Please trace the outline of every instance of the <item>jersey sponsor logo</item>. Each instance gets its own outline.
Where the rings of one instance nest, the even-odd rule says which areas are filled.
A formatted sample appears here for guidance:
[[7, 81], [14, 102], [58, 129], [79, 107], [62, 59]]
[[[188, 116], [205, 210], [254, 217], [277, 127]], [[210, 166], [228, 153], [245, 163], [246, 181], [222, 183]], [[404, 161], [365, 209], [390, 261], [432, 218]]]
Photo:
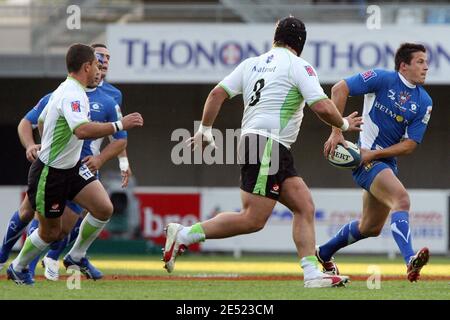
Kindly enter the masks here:
[[264, 73], [267, 72], [275, 72], [276, 68], [276, 66], [275, 66], [271, 68], [265, 67], [266, 66], [262, 67], [258, 67], [258, 69], [256, 65], [252, 68], [252, 72]]
[[432, 106], [428, 106], [427, 109], [426, 113], [423, 118], [422, 120], [422, 124], [423, 123], [427, 125], [430, 119], [432, 110]]
[[307, 65], [309, 66], [305, 66], [305, 70], [306, 70], [309, 76], [316, 76], [316, 74], [314, 70], [311, 66]]
[[410, 109], [409, 110], [413, 113], [415, 114], [417, 111], [418, 107], [416, 103], [415, 102], [411, 102], [410, 107]]
[[101, 108], [100, 104], [96, 103], [91, 103], [90, 106], [90, 112], [101, 112]]
[[279, 190], [280, 188], [278, 184], [274, 184], [271, 189], [270, 192], [274, 194], [279, 195]]
[[71, 103], [71, 107], [73, 112], [81, 112], [81, 110], [80, 101], [74, 101], [72, 102]]
[[388, 98], [389, 98], [393, 101], [395, 101], [396, 97], [395, 99], [396, 92], [394, 90], [390, 89], [388, 92], [388, 96], [387, 94]]
[[376, 72], [372, 69], [361, 73], [360, 74], [364, 82], [366, 82], [371, 79], [377, 76]]
[[268, 56], [266, 60], [266, 64], [267, 64], [271, 63], [274, 57], [273, 53], [272, 55]]
[[411, 97], [410, 93], [406, 91], [401, 91], [399, 94], [399, 103], [402, 105], [404, 105]]
[[379, 110], [398, 122], [401, 123], [409, 124], [409, 121], [402, 116], [397, 114], [396, 113], [377, 101], [375, 101], [374, 105], [375, 109]]

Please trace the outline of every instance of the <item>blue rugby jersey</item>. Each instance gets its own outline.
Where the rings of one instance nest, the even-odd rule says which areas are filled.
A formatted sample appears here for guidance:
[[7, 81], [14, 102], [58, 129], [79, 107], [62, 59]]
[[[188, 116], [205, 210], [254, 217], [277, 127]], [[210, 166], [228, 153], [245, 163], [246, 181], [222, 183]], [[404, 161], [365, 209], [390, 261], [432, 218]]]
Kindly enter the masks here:
[[[350, 91], [350, 96], [365, 95], [364, 99], [363, 116], [364, 123], [359, 136], [359, 144], [364, 148], [373, 150], [386, 148], [398, 143], [404, 138], [411, 139], [418, 143], [421, 143], [431, 115], [432, 107], [432, 99], [422, 86], [410, 84], [401, 74], [395, 71], [390, 71], [379, 69], [373, 69], [350, 77], [345, 79]], [[395, 166], [396, 158], [389, 158], [388, 161], [392, 161]]]
[[98, 87], [97, 86], [97, 90], [103, 91], [105, 93], [109, 96], [112, 97], [115, 102], [121, 107], [122, 107], [122, 95], [121, 91], [114, 86], [107, 82], [103, 80], [102, 80]]

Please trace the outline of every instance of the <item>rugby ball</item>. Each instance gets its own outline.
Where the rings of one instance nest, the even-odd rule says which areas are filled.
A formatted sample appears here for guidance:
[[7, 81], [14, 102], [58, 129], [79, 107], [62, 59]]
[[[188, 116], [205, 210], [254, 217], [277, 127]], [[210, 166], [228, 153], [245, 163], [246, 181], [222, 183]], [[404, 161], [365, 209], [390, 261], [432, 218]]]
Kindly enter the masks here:
[[333, 155], [328, 155], [328, 162], [332, 165], [339, 168], [350, 169], [357, 168], [360, 164], [361, 160], [360, 151], [357, 145], [349, 141], [346, 141], [348, 148], [345, 148], [342, 144], [338, 144], [335, 150]]

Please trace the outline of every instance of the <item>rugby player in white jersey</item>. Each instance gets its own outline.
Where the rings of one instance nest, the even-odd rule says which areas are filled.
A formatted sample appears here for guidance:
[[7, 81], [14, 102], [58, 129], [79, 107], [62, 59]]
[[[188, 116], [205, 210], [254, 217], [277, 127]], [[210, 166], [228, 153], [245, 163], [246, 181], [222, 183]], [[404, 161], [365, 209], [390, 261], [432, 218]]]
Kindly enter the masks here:
[[176, 257], [184, 251], [189, 245], [209, 239], [220, 239], [259, 231], [264, 227], [277, 201], [287, 206], [293, 213], [293, 237], [304, 273], [304, 286], [310, 288], [342, 286], [348, 281], [348, 277], [328, 275], [321, 272], [315, 253], [314, 204], [308, 187], [295, 170], [290, 147], [296, 140], [302, 120], [305, 103], [324, 122], [345, 131], [352, 130], [357, 132], [362, 121], [356, 112], [343, 119], [336, 107], [324, 92], [314, 69], [309, 63], [300, 57], [306, 40], [306, 29], [301, 21], [293, 17], [288, 17], [279, 21], [276, 27], [272, 50], [257, 57], [246, 59], [211, 91], [205, 103], [201, 126], [189, 143], [199, 147], [204, 143], [214, 145], [211, 127], [224, 101], [242, 93], [245, 107], [242, 123], [242, 133], [239, 151], [241, 162], [241, 186], [242, 208], [241, 213], [223, 212], [209, 220], [187, 227], [174, 223], [168, 224], [163, 260], [168, 273], [173, 271]]
[[32, 207], [36, 212], [39, 219], [39, 228], [29, 235], [20, 253], [7, 269], [8, 278], [19, 284], [33, 285], [34, 281], [28, 268], [29, 263], [37, 256], [48, 248], [51, 243], [61, 238], [61, 217], [67, 200], [73, 200], [90, 212], [83, 220], [77, 240], [65, 260], [66, 267], [73, 265], [84, 268], [86, 251], [107, 223], [113, 211], [113, 206], [105, 189], [85, 164], [81, 164], [80, 157], [84, 139], [93, 139], [111, 135], [120, 130], [125, 130], [144, 125], [140, 114], [134, 113], [126, 116], [120, 121], [104, 123], [89, 122], [89, 103], [84, 87], [94, 83], [95, 75], [99, 70], [93, 47], [81, 44], [74, 44], [69, 49], [66, 56], [66, 62], [69, 75], [65, 81], [54, 91], [39, 119], [39, 128], [42, 137], [40, 153], [30, 168], [27, 194]]

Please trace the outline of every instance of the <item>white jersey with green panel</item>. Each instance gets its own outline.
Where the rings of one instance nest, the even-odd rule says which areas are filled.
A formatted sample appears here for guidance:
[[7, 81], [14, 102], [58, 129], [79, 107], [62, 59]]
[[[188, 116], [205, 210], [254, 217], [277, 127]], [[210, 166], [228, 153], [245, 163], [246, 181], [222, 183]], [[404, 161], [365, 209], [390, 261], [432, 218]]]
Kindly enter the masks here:
[[230, 98], [242, 93], [244, 102], [244, 112], [242, 122], [242, 135], [252, 133], [265, 136], [277, 141], [288, 148], [295, 142], [299, 131], [303, 116], [303, 109], [306, 102], [310, 106], [320, 100], [327, 98], [320, 84], [314, 68], [310, 64], [287, 49], [280, 47], [275, 47], [266, 53], [259, 56], [246, 59], [230, 74], [222, 80], [219, 84], [228, 94]]
[[81, 124], [89, 122], [89, 102], [83, 86], [75, 79], [68, 77], [53, 93], [48, 103], [39, 117], [39, 122], [43, 122], [43, 133], [41, 141], [41, 149], [39, 153], [39, 159], [45, 164], [51, 167], [59, 169], [69, 169], [74, 167], [79, 160], [83, 144], [83, 140], [79, 140], [73, 133], [76, 128]]

